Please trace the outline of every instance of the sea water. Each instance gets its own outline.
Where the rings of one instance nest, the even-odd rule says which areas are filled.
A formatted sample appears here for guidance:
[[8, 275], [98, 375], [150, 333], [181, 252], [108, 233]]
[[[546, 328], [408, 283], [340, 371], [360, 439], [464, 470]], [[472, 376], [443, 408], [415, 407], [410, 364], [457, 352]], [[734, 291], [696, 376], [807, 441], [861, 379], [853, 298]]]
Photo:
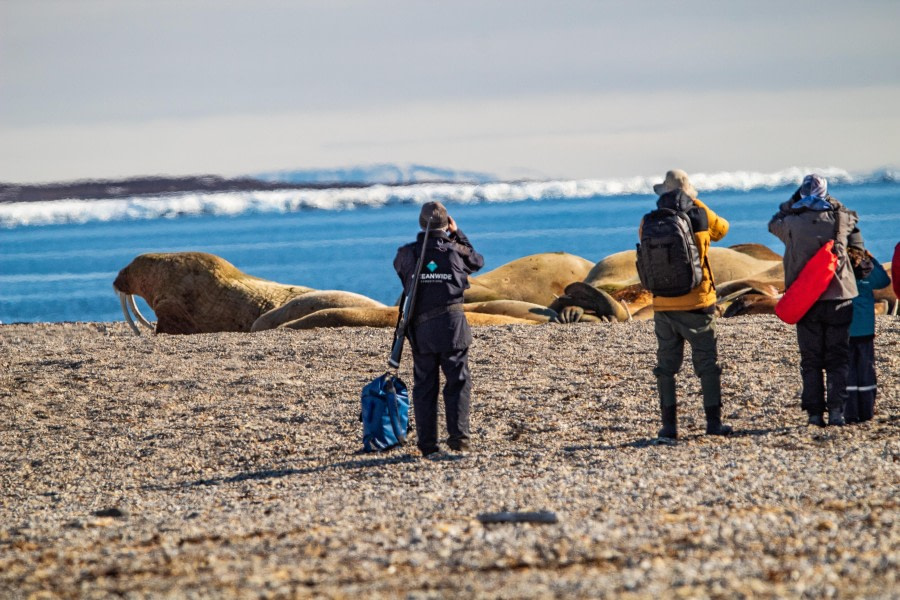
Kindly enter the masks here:
[[[453, 184], [307, 191], [294, 190], [260, 193], [187, 194], [122, 200], [84, 200], [0, 205], [0, 322], [115, 321], [123, 318], [112, 284], [118, 271], [140, 253], [201, 251], [219, 255], [246, 273], [282, 283], [357, 292], [391, 305], [398, 299], [402, 287], [391, 265], [398, 246], [414, 240], [420, 203], [433, 199], [441, 200], [485, 260], [485, 272], [520, 257], [541, 252], [568, 252], [593, 261], [636, 246], [638, 222], [655, 203], [648, 180], [461, 185]], [[702, 199], [731, 224], [728, 235], [717, 246], [759, 242], [780, 253], [784, 245], [766, 230], [769, 219], [796, 188], [796, 172], [780, 178], [741, 180], [741, 174], [695, 180]], [[860, 216], [860, 227], [869, 249], [882, 263], [890, 260], [894, 245], [900, 240], [900, 183], [883, 174], [863, 178], [843, 177], [831, 182], [830, 192]], [[138, 302], [146, 317], [154, 316], [146, 304]]]

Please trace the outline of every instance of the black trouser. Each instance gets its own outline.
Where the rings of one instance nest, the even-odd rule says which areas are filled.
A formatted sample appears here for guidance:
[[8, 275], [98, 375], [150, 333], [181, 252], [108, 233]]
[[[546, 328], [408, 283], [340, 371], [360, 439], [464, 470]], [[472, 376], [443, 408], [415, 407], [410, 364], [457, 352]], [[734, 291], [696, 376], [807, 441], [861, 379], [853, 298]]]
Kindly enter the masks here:
[[468, 348], [437, 353], [418, 353], [413, 350], [414, 370], [414, 380], [413, 399], [418, 448], [424, 455], [438, 450], [437, 402], [438, 398], [439, 371], [443, 371], [445, 379], [443, 394], [447, 428], [451, 445], [469, 440], [469, 423], [471, 380], [468, 365]]
[[874, 336], [849, 337], [850, 349], [849, 371], [847, 381], [847, 398], [844, 405], [844, 414], [846, 422], [857, 422], [870, 420], [874, 415], [874, 408], [877, 390], [874, 350]]
[[[801, 358], [800, 364], [803, 387], [800, 406], [810, 414], [823, 414], [826, 408], [831, 410], [843, 407], [847, 396], [847, 379], [849, 367], [849, 329], [853, 313], [851, 300], [823, 300], [815, 303], [801, 320], [797, 324], [797, 335]], [[823, 374], [823, 369], [827, 376], [827, 395]]]

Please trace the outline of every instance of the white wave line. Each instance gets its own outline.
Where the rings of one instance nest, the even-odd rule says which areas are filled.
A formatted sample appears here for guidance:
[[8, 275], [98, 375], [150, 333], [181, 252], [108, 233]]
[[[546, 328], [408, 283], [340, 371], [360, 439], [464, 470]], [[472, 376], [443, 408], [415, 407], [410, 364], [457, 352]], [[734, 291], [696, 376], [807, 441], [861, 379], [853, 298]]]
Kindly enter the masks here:
[[[286, 213], [304, 209], [349, 210], [362, 206], [373, 207], [397, 204], [420, 204], [433, 200], [457, 204], [494, 203], [541, 200], [648, 195], [652, 194], [652, 186], [662, 178], [655, 177], [481, 183], [426, 183], [403, 186], [374, 185], [362, 188], [295, 189], [260, 191], [168, 194], [154, 197], [134, 197], [119, 199], [76, 199], [0, 204], [0, 226], [9, 228], [21, 226], [164, 218], [203, 215], [227, 216], [248, 213]], [[837, 167], [821, 168], [792, 167], [775, 173], [744, 172], [699, 173], [691, 175], [692, 182], [699, 192], [730, 190], [746, 191], [798, 184], [806, 173], [819, 172], [834, 184], [852, 185], [876, 181], [898, 181], [900, 171], [881, 171], [855, 175]]]

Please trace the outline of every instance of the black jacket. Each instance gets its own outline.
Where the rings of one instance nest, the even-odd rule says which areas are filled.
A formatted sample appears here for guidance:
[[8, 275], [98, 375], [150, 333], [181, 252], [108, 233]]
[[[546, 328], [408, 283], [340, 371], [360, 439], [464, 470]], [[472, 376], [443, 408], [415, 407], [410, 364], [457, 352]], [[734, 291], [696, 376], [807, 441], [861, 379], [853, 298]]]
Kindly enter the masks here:
[[[444, 310], [455, 304], [462, 304], [464, 291], [469, 287], [468, 275], [482, 268], [484, 264], [483, 257], [474, 250], [468, 238], [458, 229], [453, 235], [443, 231], [433, 231], [429, 235], [415, 302], [414, 313], [410, 319], [409, 336], [414, 351], [421, 353], [432, 353], [463, 349], [471, 343], [471, 334], [464, 314], [460, 311]], [[403, 284], [405, 296], [408, 291], [418, 258], [424, 233], [420, 232], [415, 242], [400, 247], [394, 260], [394, 267]]]

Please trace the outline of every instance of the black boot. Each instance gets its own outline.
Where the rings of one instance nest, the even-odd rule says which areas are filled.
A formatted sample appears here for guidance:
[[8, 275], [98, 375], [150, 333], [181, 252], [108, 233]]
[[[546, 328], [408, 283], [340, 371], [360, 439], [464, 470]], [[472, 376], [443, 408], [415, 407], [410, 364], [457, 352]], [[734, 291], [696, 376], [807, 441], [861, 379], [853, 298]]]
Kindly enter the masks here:
[[819, 427], [825, 427], [826, 425], [823, 415], [815, 412], [809, 412], [808, 419], [808, 425]]
[[720, 369], [715, 371], [704, 373], [700, 378], [701, 389], [704, 407], [711, 406], [719, 406], [722, 404], [721, 383]]
[[677, 405], [661, 406], [661, 414], [663, 426], [658, 433], [658, 438], [673, 439], [671, 440], [677, 439]]
[[677, 439], [677, 413], [676, 384], [674, 376], [664, 375], [657, 375], [657, 385], [660, 403], [662, 422], [663, 426], [658, 433], [658, 437], [672, 440]]
[[733, 431], [732, 427], [721, 423], [721, 405], [716, 406], [708, 406], [704, 407], [707, 421], [706, 434], [724, 436], [730, 435]]
[[828, 414], [828, 426], [845, 426], [845, 421], [843, 413], [843, 409], [840, 407], [838, 407], [833, 409], [829, 409]]

